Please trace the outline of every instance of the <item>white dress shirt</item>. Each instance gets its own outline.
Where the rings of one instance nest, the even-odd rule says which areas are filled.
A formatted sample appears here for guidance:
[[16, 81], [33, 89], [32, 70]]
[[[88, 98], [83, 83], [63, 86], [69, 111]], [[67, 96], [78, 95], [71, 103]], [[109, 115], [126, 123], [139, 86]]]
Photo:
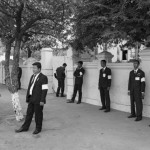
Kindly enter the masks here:
[[33, 88], [36, 81], [40, 73], [39, 73], [35, 75], [34, 81], [32, 81], [32, 84], [30, 88], [30, 92], [29, 92], [31, 96], [32, 94]]
[[138, 71], [138, 67], [135, 71], [134, 69], [134, 73], [137, 73]]

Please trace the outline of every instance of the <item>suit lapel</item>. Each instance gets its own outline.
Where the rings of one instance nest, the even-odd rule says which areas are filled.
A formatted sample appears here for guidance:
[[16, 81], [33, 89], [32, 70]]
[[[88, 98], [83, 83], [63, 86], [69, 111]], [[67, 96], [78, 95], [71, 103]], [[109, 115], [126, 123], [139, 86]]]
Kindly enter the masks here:
[[139, 77], [141, 76], [141, 73], [139, 69], [138, 70], [136, 75]]
[[33, 74], [30, 79], [28, 90], [29, 91], [31, 87], [33, 80], [34, 74]]
[[33, 82], [34, 73], [31, 77], [29, 85], [31, 86]]
[[107, 66], [103, 71], [102, 69], [103, 73], [105, 73], [107, 72]]

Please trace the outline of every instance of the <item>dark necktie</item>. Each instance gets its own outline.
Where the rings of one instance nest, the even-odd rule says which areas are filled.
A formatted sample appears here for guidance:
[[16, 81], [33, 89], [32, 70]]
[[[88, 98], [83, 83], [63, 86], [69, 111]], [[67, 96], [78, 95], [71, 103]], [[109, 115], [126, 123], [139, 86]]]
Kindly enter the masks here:
[[34, 73], [31, 83], [31, 86], [34, 82], [34, 80], [36, 75]]

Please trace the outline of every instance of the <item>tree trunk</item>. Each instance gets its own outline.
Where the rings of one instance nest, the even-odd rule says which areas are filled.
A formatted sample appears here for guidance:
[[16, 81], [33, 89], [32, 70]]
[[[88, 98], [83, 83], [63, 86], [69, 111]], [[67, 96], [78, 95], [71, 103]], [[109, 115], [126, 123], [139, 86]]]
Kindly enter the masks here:
[[7, 86], [9, 91], [10, 91], [12, 98], [13, 109], [14, 109], [16, 120], [19, 121], [23, 119], [24, 118], [22, 113], [22, 109], [20, 104], [18, 90], [18, 77], [17, 77], [18, 75], [17, 68], [19, 65], [19, 60], [20, 46], [21, 40], [17, 39], [15, 41], [15, 45], [13, 57], [13, 64], [12, 68], [11, 75], [10, 74], [9, 64], [11, 48], [11, 42], [7, 42], [6, 46], [5, 65], [5, 76], [6, 86]]
[[31, 56], [31, 54], [32, 52], [28, 46], [27, 50], [28, 56], [29, 59]]

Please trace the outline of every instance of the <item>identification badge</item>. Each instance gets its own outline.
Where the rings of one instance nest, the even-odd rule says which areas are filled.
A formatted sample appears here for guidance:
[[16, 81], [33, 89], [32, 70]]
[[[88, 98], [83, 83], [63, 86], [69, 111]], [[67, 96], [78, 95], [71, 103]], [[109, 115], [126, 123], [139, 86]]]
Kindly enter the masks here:
[[103, 74], [103, 77], [106, 77], [106, 74]]
[[80, 76], [84, 74], [82, 72], [78, 73], [80, 74]]
[[140, 80], [140, 77], [135, 77], [135, 80]]

